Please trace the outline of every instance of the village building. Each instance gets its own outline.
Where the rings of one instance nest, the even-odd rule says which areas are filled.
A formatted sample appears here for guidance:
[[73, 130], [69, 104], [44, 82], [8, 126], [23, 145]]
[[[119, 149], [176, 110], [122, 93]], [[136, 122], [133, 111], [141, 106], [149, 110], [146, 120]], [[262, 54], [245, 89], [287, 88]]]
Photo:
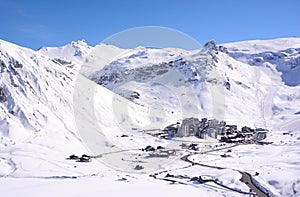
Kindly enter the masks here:
[[198, 118], [188, 118], [183, 120], [181, 125], [178, 128], [176, 135], [176, 137], [182, 137], [195, 136], [198, 131], [198, 129], [200, 122]]
[[168, 132], [169, 136], [176, 137], [181, 137], [196, 136], [202, 139], [206, 139], [208, 137], [217, 138], [218, 135], [220, 135], [225, 132], [226, 122], [224, 121], [219, 121], [215, 119], [208, 120], [207, 118], [203, 118], [200, 120], [197, 118], [195, 118], [191, 117], [193, 118], [188, 118], [183, 120], [181, 125], [176, 125], [178, 126], [170, 125], [163, 130]]

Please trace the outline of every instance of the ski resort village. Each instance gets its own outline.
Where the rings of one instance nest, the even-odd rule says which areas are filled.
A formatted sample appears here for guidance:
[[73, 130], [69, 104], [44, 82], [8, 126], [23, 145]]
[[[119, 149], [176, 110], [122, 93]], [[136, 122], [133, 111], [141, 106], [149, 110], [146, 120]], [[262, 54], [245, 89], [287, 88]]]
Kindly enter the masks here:
[[[183, 120], [182, 124], [171, 125], [166, 127], [163, 131], [167, 131], [165, 132], [168, 133], [168, 137], [181, 137], [196, 136], [202, 139], [206, 139], [209, 137], [217, 139], [221, 142], [234, 143], [247, 143], [256, 141], [257, 142], [264, 143], [260, 140], [266, 139], [266, 129], [259, 128], [253, 129], [247, 126], [242, 127], [240, 131], [237, 129], [237, 125], [227, 125], [225, 121], [219, 121], [215, 119], [208, 120], [207, 118], [203, 118], [200, 120], [196, 118], [189, 118]], [[257, 136], [263, 136], [258, 138]]]
[[271, 40], [256, 40], [218, 45], [215, 41], [208, 41], [204, 46], [194, 50], [186, 50], [179, 48], [164, 48], [140, 47], [125, 49], [108, 44], [90, 46], [83, 40], [75, 41], [59, 47], [43, 47], [38, 50], [28, 49], [0, 39], [0, 196], [36, 195], [51, 196], [162, 196], [289, 196], [300, 196], [300, 154], [299, 150], [300, 140], [300, 38], [283, 38]]
[[[198, 118], [187, 118], [181, 122], [167, 126], [163, 130], [157, 129], [139, 130], [144, 135], [149, 135], [164, 141], [171, 141], [171, 143], [165, 143], [167, 146], [160, 145], [156, 147], [149, 145], [139, 149], [135, 149], [133, 154], [131, 150], [122, 150], [104, 153], [99, 155], [91, 156], [85, 154], [80, 157], [74, 154], [70, 155], [68, 160], [74, 160], [80, 162], [90, 162], [94, 159], [101, 158], [110, 155], [122, 153], [123, 154], [114, 158], [124, 160], [134, 171], [140, 171], [145, 170], [145, 166], [148, 168], [159, 161], [158, 167], [162, 169], [163, 160], [173, 160], [177, 158], [192, 165], [183, 167], [185, 169], [197, 165], [203, 166], [210, 168], [224, 169], [226, 168], [200, 164], [194, 159], [189, 159], [191, 156], [204, 155], [208, 153], [224, 151], [220, 154], [220, 158], [232, 157], [232, 148], [239, 146], [250, 144], [262, 145], [271, 144], [272, 142], [265, 142], [268, 130], [261, 128], [254, 129], [244, 126], [239, 131], [237, 125], [227, 125], [225, 121], [220, 121], [213, 119], [202, 118], [200, 121]], [[202, 184], [210, 182], [215, 184], [222, 188], [230, 190], [240, 194], [267, 196], [273, 196], [272, 192], [263, 187], [255, 180], [254, 176], [258, 176], [260, 172], [256, 172], [253, 176], [245, 171], [237, 170], [241, 175], [240, 181], [249, 187], [249, 191], [243, 191], [235, 188], [231, 188], [223, 184], [213, 177], [200, 175], [195, 177], [195, 173], [172, 174], [172, 170], [162, 170], [148, 176], [161, 180], [174, 183], [185, 184], [189, 182], [192, 184]], [[125, 138], [130, 138], [131, 136], [125, 134], [116, 137]], [[125, 181], [128, 179], [121, 179]], [[131, 128], [137, 130], [137, 128]]]
[[[168, 126], [162, 130], [157, 129], [144, 130], [140, 131], [140, 132], [162, 139], [172, 141], [183, 142], [176, 147], [172, 149], [167, 147], [159, 146], [157, 148], [150, 145], [140, 149], [142, 151], [149, 152], [149, 157], [164, 157], [175, 156], [180, 153], [180, 149], [185, 150], [187, 149], [195, 151], [199, 151], [201, 144], [205, 144], [207, 139], [210, 138], [215, 142], [214, 146], [210, 145], [209, 146], [212, 152], [217, 146], [227, 146], [223, 143], [228, 143], [231, 147], [231, 143], [236, 145], [249, 144], [254, 143], [262, 145], [272, 143], [264, 141], [267, 135], [267, 130], [260, 128], [253, 129], [249, 127], [244, 126], [240, 131], [237, 129], [237, 125], [226, 125], [226, 121], [217, 121], [216, 119], [208, 120], [206, 118], [202, 118], [199, 122], [199, 119], [195, 118], [189, 118], [183, 120], [182, 124], [179, 123]], [[81, 162], [91, 162], [93, 158], [102, 157], [102, 155], [96, 156], [90, 156], [84, 155], [81, 157], [72, 155], [68, 158], [72, 160], [77, 160]], [[124, 134], [119, 137], [124, 138], [130, 137]], [[198, 139], [203, 139], [196, 142], [194, 141]], [[189, 138], [183, 138], [184, 137], [191, 137]], [[133, 169], [137, 169], [136, 167]]]

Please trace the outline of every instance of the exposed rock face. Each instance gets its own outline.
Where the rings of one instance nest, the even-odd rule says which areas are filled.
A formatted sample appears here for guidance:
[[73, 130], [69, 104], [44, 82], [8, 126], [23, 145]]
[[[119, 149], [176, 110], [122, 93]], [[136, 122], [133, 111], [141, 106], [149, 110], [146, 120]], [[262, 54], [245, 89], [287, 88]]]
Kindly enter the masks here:
[[6, 96], [3, 88], [1, 86], [0, 89], [0, 102], [2, 102], [3, 103], [7, 101], [7, 96]]
[[204, 44], [204, 47], [208, 49], [209, 50], [213, 50], [217, 51], [217, 47], [216, 42], [215, 40], [212, 40], [208, 41], [208, 42]]
[[204, 45], [204, 47], [212, 57], [212, 59], [216, 62], [218, 62], [217, 53], [218, 55], [218, 48], [215, 41], [213, 40], [209, 41]]
[[216, 41], [212, 40], [208, 41], [208, 42], [204, 44], [204, 47], [212, 57], [215, 62], [218, 62], [217, 55], [220, 51], [221, 52], [228, 54], [229, 53], [228, 49], [224, 46], [219, 45], [219, 47], [216, 43]]

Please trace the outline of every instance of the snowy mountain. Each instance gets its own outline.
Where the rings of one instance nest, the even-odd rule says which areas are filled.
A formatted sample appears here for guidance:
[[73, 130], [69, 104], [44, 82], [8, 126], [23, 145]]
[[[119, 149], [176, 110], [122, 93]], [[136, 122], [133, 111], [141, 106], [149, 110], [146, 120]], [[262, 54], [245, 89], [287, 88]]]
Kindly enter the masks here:
[[[152, 136], [140, 134], [140, 130], [160, 129], [189, 117], [201, 117], [215, 118], [240, 126], [247, 126], [269, 129], [268, 141], [273, 141], [272, 145], [258, 147], [258, 145], [246, 145], [240, 148], [232, 148], [234, 155], [225, 162], [215, 153], [208, 154], [202, 161], [209, 165], [226, 166], [227, 170], [221, 171], [209, 169], [208, 173], [234, 188], [245, 190], [248, 188], [241, 184], [239, 174], [228, 170], [228, 168], [242, 169], [251, 172], [260, 171], [261, 176], [256, 179], [275, 194], [283, 196], [299, 195], [300, 180], [295, 174], [299, 173], [299, 161], [300, 109], [300, 38], [285, 38], [265, 41], [248, 41], [218, 45], [213, 41], [208, 42], [203, 48], [192, 51], [171, 48], [157, 49], [140, 47], [133, 49], [121, 49], [114, 46], [103, 44], [92, 47], [81, 41], [72, 42], [62, 47], [44, 47], [35, 51], [1, 40], [0, 46], [0, 181], [7, 186], [17, 178], [21, 180], [30, 179], [26, 184], [31, 185], [37, 184], [35, 179], [40, 179], [46, 183], [60, 179], [76, 178], [86, 188], [92, 181], [100, 181], [108, 187], [95, 191], [94, 195], [99, 192], [117, 195], [110, 184], [125, 190], [119, 180], [125, 177], [128, 182], [132, 183], [131, 189], [135, 189], [146, 184], [150, 184], [149, 191], [157, 187], [163, 192], [169, 192], [169, 185], [165, 183], [160, 184], [146, 174], [129, 174], [128, 170], [136, 165], [123, 160], [111, 166], [115, 158], [109, 158], [104, 162], [80, 163], [64, 159], [71, 154], [76, 153], [95, 155], [122, 150], [138, 150], [150, 144], [154, 146], [172, 146], [168, 143]], [[192, 189], [188, 185], [176, 187], [179, 193], [199, 194], [215, 196], [237, 196], [241, 194], [204, 184]], [[208, 169], [197, 167], [180, 170], [185, 164], [178, 160], [166, 165], [161, 164], [159, 159], [151, 170], [159, 169], [166, 170], [175, 169], [179, 172], [186, 174]], [[278, 175], [278, 169], [286, 172], [286, 175]], [[85, 188], [78, 187], [75, 191], [81, 193]], [[72, 185], [79, 184], [74, 182], [64, 182]], [[133, 196], [140, 194], [146, 195], [143, 190]], [[127, 189], [125, 194], [132, 195]], [[47, 194], [52, 197], [55, 192]], [[81, 124], [77, 119], [84, 120]]]
[[[300, 70], [299, 65], [300, 58], [299, 47], [299, 38], [284, 38], [280, 39], [263, 41], [262, 40], [256, 41], [249, 41], [227, 44], [223, 45], [228, 48], [229, 54], [232, 58], [256, 68], [262, 69], [265, 72], [261, 72], [261, 78], [263, 78], [265, 86], [265, 93], [262, 94], [267, 98], [272, 100], [270, 101], [264, 100], [265, 115], [269, 116], [269, 119], [274, 120], [271, 124], [275, 128], [281, 127], [279, 123], [286, 125], [287, 120], [293, 119], [291, 122], [298, 119], [299, 109], [299, 85], [300, 83], [298, 75]], [[289, 129], [297, 129], [296, 127]]]
[[300, 84], [299, 74], [300, 70], [299, 65], [300, 60], [299, 49], [299, 38], [287, 38], [269, 41], [253, 41], [234, 43], [224, 45], [230, 50], [230, 56], [242, 62], [255, 66], [262, 66], [275, 65], [277, 71], [282, 72], [282, 81], [287, 85], [292, 86], [296, 86]]
[[[234, 43], [222, 46], [216, 46], [214, 42], [207, 43], [203, 50], [187, 51], [172, 49], [163, 49], [163, 50], [140, 48], [129, 51], [108, 64], [100, 71], [94, 73], [88, 77], [97, 83], [138, 104], [144, 106], [158, 105], [163, 106], [178, 117], [184, 118], [193, 116], [198, 117], [208, 116], [235, 122], [238, 116], [239, 125], [250, 125], [256, 127], [266, 127], [273, 129], [274, 124], [269, 122], [278, 115], [278, 109], [281, 115], [286, 113], [292, 115], [298, 112], [299, 106], [299, 87], [297, 87], [298, 79], [297, 75], [299, 66], [299, 52], [296, 44], [292, 45], [290, 49], [285, 43], [280, 44], [277, 39], [272, 47], [272, 41], [267, 42], [255, 52], [251, 53], [244, 43], [239, 51], [234, 48]], [[273, 103], [275, 99], [281, 98], [284, 91], [290, 92], [289, 99], [295, 101], [293, 109], [286, 106], [279, 106]], [[267, 55], [273, 54], [273, 59]], [[286, 101], [279, 101], [279, 105]], [[239, 52], [248, 50], [248, 53]], [[136, 99], [135, 92], [139, 95]], [[182, 110], [175, 113], [176, 109]], [[296, 43], [297, 39], [291, 39]], [[270, 48], [276, 51], [270, 52]], [[285, 56], [279, 55], [284, 52]], [[173, 115], [169, 112], [168, 116]]]
[[[2, 40], [0, 45], [1, 55], [1, 93], [2, 97], [0, 105], [1, 109], [1, 119], [0, 123], [1, 133], [1, 170], [1, 176], [7, 176], [13, 173], [13, 177], [21, 176], [21, 174], [29, 174], [34, 177], [37, 166], [43, 167], [49, 165], [50, 168], [54, 165], [49, 162], [42, 162], [48, 154], [57, 154], [62, 148], [71, 150], [74, 148], [72, 144], [77, 144], [80, 148], [81, 141], [79, 137], [76, 133], [74, 125], [71, 120], [73, 115], [72, 110], [72, 89], [77, 72], [73, 67], [75, 64], [69, 60], [66, 61], [58, 58], [52, 58], [40, 54], [40, 51], [34, 51], [20, 47]], [[64, 147], [65, 144], [72, 142], [70, 147]], [[32, 166], [33, 162], [37, 164]], [[39, 152], [40, 149], [44, 150]]]
[[58, 59], [64, 60], [65, 58], [67, 64], [70, 60], [75, 63], [80, 64], [81, 64], [84, 59], [90, 52], [93, 48], [94, 47], [88, 46], [88, 45], [84, 40], [80, 40], [78, 41], [73, 41], [70, 43], [60, 47], [43, 47], [38, 50], [38, 54], [43, 55], [49, 57], [53, 59]]

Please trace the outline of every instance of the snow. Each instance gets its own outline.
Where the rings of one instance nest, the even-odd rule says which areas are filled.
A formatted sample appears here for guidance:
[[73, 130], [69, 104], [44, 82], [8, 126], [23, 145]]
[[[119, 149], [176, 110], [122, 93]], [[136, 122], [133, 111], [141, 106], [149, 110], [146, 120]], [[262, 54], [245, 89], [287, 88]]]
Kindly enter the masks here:
[[[300, 99], [299, 62], [300, 38], [284, 38], [267, 41], [248, 41], [224, 44], [229, 53], [218, 51], [217, 47], [187, 51], [180, 49], [153, 49], [140, 47], [133, 49], [121, 49], [111, 45], [101, 44], [93, 47], [89, 46], [83, 41], [75, 41], [60, 47], [44, 47], [37, 51], [30, 50], [5, 41], [0, 40], [0, 86], [7, 100], [0, 101], [0, 195], [11, 196], [41, 194], [48, 196], [58, 195], [77, 196], [84, 194], [111, 196], [122, 194], [126, 196], [149, 196], [167, 194], [174, 196], [190, 195], [217, 196], [240, 196], [241, 194], [221, 187], [213, 183], [195, 184], [188, 180], [178, 180], [173, 184], [148, 176], [166, 170], [157, 177], [162, 178], [168, 173], [179, 175], [212, 177], [219, 183], [240, 191], [248, 192], [249, 188], [240, 181], [241, 175], [237, 170], [249, 172], [262, 186], [278, 196], [288, 196], [299, 195], [300, 179], [296, 176], [299, 172]], [[265, 128], [269, 130], [266, 140], [274, 143], [262, 146], [253, 144], [231, 147], [230, 157], [222, 158], [228, 149], [193, 155], [192, 159], [200, 163], [223, 167], [224, 169], [214, 169], [202, 166], [191, 166], [186, 162], [180, 160], [181, 154], [165, 158], [151, 158], [140, 149], [150, 145], [155, 147], [160, 146], [178, 149], [181, 141], [165, 141], [146, 134], [148, 129], [160, 129], [188, 117], [205, 117], [226, 120], [228, 124]], [[90, 163], [83, 163], [65, 159], [72, 154], [86, 154], [103, 156]], [[191, 139], [203, 144], [201, 151], [209, 149], [206, 145], [215, 146], [218, 142]], [[133, 170], [138, 161], [142, 162], [144, 169], [140, 171]], [[139, 93], [138, 98], [131, 97], [135, 91]], [[228, 90], [224, 85], [227, 81], [231, 85]], [[254, 176], [255, 172], [259, 172], [259, 176]]]
[[295, 49], [300, 48], [300, 38], [294, 37], [290, 37], [292, 38], [282, 38], [270, 40], [254, 40], [238, 42], [223, 44], [222, 45], [228, 48], [229, 52], [240, 52], [244, 53], [249, 54], [259, 53], [269, 51], [274, 52], [287, 49]]
[[[300, 53], [299, 38], [285, 38], [281, 39], [277, 39], [269, 41], [249, 41], [234, 43], [226, 44], [223, 46], [228, 47], [229, 55], [238, 60], [242, 62], [247, 63], [254, 66], [272, 67], [273, 65], [281, 74], [282, 80], [286, 85], [291, 86], [296, 86], [300, 84], [299, 73], [300, 75], [300, 69], [299, 65], [300, 59]], [[239, 49], [236, 49], [238, 45]]]
[[192, 188], [180, 185], [170, 185], [161, 181], [154, 182], [139, 180], [135, 180], [128, 182], [117, 181], [122, 177], [113, 177], [116, 179], [106, 178], [88, 177], [90, 178], [61, 180], [37, 179], [32, 178], [26, 179], [13, 179], [9, 178], [5, 180], [1, 179], [0, 182], [3, 188], [0, 192], [1, 195], [10, 196], [17, 196], [21, 193], [25, 196], [31, 196], [33, 190], [36, 194], [40, 194], [44, 196], [80, 196], [84, 195], [95, 196], [119, 196], [119, 195], [136, 197], [141, 196], [149, 197], [154, 196], [159, 196], [162, 194], [169, 194], [173, 196], [178, 197], [188, 194], [192, 196], [202, 195], [209, 196], [215, 196], [217, 192], [212, 192], [212, 194], [200, 190], [196, 188]]
[[90, 52], [93, 48], [93, 47], [88, 46], [86, 42], [83, 40], [79, 40], [77, 41], [72, 41], [72, 42], [60, 47], [43, 47], [37, 51], [38, 54], [42, 56], [48, 57], [53, 59], [58, 58], [60, 58], [73, 61], [80, 64], [83, 60]]

